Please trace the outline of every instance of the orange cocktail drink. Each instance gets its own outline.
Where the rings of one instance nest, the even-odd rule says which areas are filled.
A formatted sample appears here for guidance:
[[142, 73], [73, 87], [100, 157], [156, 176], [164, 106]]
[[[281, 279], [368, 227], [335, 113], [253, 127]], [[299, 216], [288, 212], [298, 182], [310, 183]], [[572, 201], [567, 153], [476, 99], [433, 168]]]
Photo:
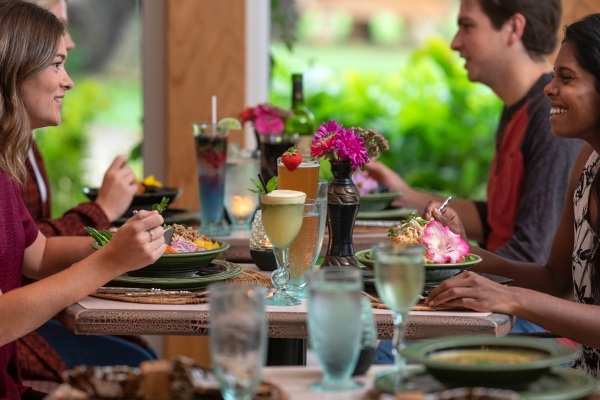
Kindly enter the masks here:
[[284, 166], [280, 158], [278, 158], [278, 188], [280, 189], [300, 191], [306, 193], [307, 198], [316, 199], [319, 175], [320, 162], [318, 158], [310, 157], [302, 157], [302, 162], [296, 170], [290, 171]]
[[[303, 288], [306, 284], [305, 275], [314, 265], [315, 253], [321, 250], [316, 248], [319, 229], [320, 215], [306, 215], [303, 219], [303, 223], [299, 233], [290, 248], [289, 258], [290, 272], [290, 282], [287, 289], [289, 294], [296, 297], [301, 298], [305, 297]], [[281, 189], [300, 191], [306, 193], [308, 199], [316, 202], [317, 194], [320, 163], [319, 158], [307, 157], [302, 157], [302, 162], [296, 170], [290, 172], [283, 164], [280, 157], [278, 160], [278, 188]]]

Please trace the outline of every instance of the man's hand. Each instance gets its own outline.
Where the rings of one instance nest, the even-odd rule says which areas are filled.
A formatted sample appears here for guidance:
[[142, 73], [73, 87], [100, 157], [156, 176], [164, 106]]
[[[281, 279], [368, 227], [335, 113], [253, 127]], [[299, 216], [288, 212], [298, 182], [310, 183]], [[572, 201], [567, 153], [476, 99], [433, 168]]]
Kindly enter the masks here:
[[107, 216], [110, 222], [114, 221], [124, 214], [130, 205], [137, 188], [135, 181], [135, 175], [133, 171], [130, 167], [125, 165], [129, 158], [124, 155], [117, 156], [105, 174], [101, 188], [99, 190], [96, 202], [101, 208]]

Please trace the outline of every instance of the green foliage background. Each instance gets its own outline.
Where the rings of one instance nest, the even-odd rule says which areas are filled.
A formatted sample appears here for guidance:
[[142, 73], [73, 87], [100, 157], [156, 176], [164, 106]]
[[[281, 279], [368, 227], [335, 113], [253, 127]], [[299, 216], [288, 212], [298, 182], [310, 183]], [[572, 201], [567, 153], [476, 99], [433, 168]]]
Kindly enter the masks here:
[[[404, 66], [394, 73], [348, 71], [341, 74], [331, 74], [322, 80], [310, 78], [311, 71], [305, 72], [305, 97], [307, 105], [314, 114], [317, 123], [334, 119], [346, 127], [360, 126], [366, 129], [376, 129], [390, 141], [390, 151], [384, 153], [380, 160], [399, 173], [411, 186], [432, 192], [473, 199], [484, 199], [487, 177], [494, 147], [494, 133], [502, 104], [489, 88], [469, 81], [460, 60], [444, 39], [431, 39], [424, 47], [413, 52]], [[295, 71], [293, 65], [288, 65], [275, 59], [270, 102], [283, 107], [289, 107], [290, 95], [289, 90], [290, 74]]]
[[[376, 129], [390, 141], [390, 150], [379, 159], [398, 172], [413, 187], [441, 194], [473, 199], [484, 199], [487, 177], [494, 147], [494, 132], [502, 104], [486, 86], [471, 83], [467, 78], [462, 63], [444, 39], [432, 39], [424, 47], [409, 54], [405, 63], [396, 70], [375, 71], [349, 70], [324, 72], [316, 66], [305, 71], [305, 98], [318, 123], [334, 119], [348, 127], [353, 126]], [[47, 128], [36, 131], [36, 137], [46, 161], [53, 198], [53, 213], [55, 217], [79, 203], [87, 200], [82, 193], [85, 173], [84, 158], [88, 152], [89, 138], [89, 124], [99, 119], [114, 121], [126, 120], [122, 115], [140, 112], [141, 88], [136, 85], [111, 84], [112, 90], [93, 78], [77, 79], [75, 87], [64, 99], [63, 122], [59, 127]], [[297, 71], [297, 66], [287, 61], [274, 58], [270, 102], [286, 108], [290, 105], [290, 74]], [[110, 104], [122, 104], [115, 108]]]
[[91, 79], [78, 79], [74, 89], [70, 90], [63, 100], [62, 121], [58, 127], [51, 127], [35, 130], [35, 137], [45, 162], [50, 181], [52, 197], [52, 217], [58, 217], [67, 210], [78, 204], [87, 200], [81, 190], [86, 186], [83, 180], [85, 173], [84, 158], [87, 154], [89, 143], [89, 138], [86, 127], [96, 117], [97, 113], [107, 108], [109, 103], [105, 88], [98, 81]]

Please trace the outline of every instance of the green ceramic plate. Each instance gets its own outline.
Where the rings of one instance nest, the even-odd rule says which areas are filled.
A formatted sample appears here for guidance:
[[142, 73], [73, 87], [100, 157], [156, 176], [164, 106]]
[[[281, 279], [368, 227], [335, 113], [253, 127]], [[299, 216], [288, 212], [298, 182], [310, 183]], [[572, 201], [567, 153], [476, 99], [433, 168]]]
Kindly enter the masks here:
[[[220, 248], [201, 252], [169, 254], [163, 254], [155, 263], [135, 271], [131, 271], [128, 275], [143, 277], [177, 277], [190, 276], [206, 267], [220, 254], [229, 248], [229, 244], [220, 240], [216, 240]], [[97, 242], [93, 242], [92, 247], [96, 249], [100, 247]]]
[[[512, 388], [534, 381], [549, 371], [550, 367], [574, 358], [577, 353], [575, 349], [561, 345], [554, 341], [543, 341], [535, 338], [515, 337], [508, 337], [498, 338], [491, 336], [465, 336], [461, 337], [450, 337], [419, 342], [408, 346], [401, 351], [402, 355], [412, 361], [425, 365], [428, 372], [441, 382], [464, 386], [475, 386], [479, 385]], [[518, 361], [511, 363], [501, 362], [501, 354], [508, 354], [514, 351], [514, 358], [529, 353], [536, 359]], [[477, 352], [478, 360], [468, 363], [463, 363], [451, 360], [437, 359], [442, 356], [468, 357], [468, 353]]]
[[393, 208], [393, 209], [378, 211], [359, 211], [356, 218], [363, 220], [399, 220], [406, 219], [409, 215], [416, 212], [416, 209], [398, 208]]
[[394, 199], [402, 195], [402, 192], [387, 192], [385, 193], [380, 193], [361, 195], [360, 198], [360, 211], [365, 212], [381, 211], [385, 209]]
[[[451, 277], [462, 271], [467, 270], [482, 260], [480, 256], [471, 253], [469, 261], [452, 264], [424, 264], [426, 271], [426, 284], [434, 284], [442, 282], [442, 281]], [[373, 268], [375, 262], [372, 253], [372, 249], [367, 249], [355, 253], [355, 259], [359, 262], [368, 267]]]
[[[596, 390], [596, 380], [582, 372], [571, 368], [552, 367], [549, 371], [536, 380], [528, 384], [513, 388], [524, 400], [571, 400], [584, 398], [592, 393]], [[452, 387], [456, 387], [459, 385], [445, 385], [438, 381], [421, 366], [407, 370], [409, 372], [404, 381], [414, 390], [421, 390], [426, 393], [436, 393]], [[393, 385], [392, 376], [382, 372], [375, 380], [375, 386], [379, 389], [387, 393], [393, 393]]]
[[204, 269], [201, 273], [206, 273], [206, 275], [195, 274], [191, 276], [167, 278], [159, 277], [140, 277], [124, 275], [118, 277], [109, 282], [108, 286], [149, 288], [170, 289], [191, 290], [204, 288], [211, 283], [235, 277], [243, 273], [242, 267], [236, 264], [221, 260], [214, 260], [211, 264]]

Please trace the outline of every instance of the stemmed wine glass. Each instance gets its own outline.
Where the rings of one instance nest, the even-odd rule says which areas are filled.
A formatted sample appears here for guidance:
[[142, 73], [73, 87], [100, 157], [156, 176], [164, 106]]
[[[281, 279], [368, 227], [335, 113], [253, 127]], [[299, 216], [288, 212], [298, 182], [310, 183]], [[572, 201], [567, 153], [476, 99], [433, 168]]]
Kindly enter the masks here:
[[400, 391], [405, 366], [405, 362], [400, 353], [406, 328], [408, 323], [408, 315], [410, 310], [418, 301], [419, 297], [423, 290], [425, 278], [425, 272], [423, 263], [425, 248], [419, 244], [394, 244], [387, 243], [374, 246], [375, 268], [375, 283], [378, 294], [389, 309], [393, 311], [394, 331], [392, 352], [394, 357], [394, 368], [384, 373], [392, 378], [395, 391]]
[[290, 280], [290, 270], [288, 260], [290, 246], [300, 231], [303, 222], [306, 194], [302, 192], [289, 190], [274, 190], [269, 193], [260, 195], [263, 228], [267, 237], [272, 244], [278, 268], [273, 275], [272, 280], [276, 288], [274, 295], [266, 300], [266, 305], [289, 306], [297, 305], [302, 302], [286, 293], [286, 287]]

